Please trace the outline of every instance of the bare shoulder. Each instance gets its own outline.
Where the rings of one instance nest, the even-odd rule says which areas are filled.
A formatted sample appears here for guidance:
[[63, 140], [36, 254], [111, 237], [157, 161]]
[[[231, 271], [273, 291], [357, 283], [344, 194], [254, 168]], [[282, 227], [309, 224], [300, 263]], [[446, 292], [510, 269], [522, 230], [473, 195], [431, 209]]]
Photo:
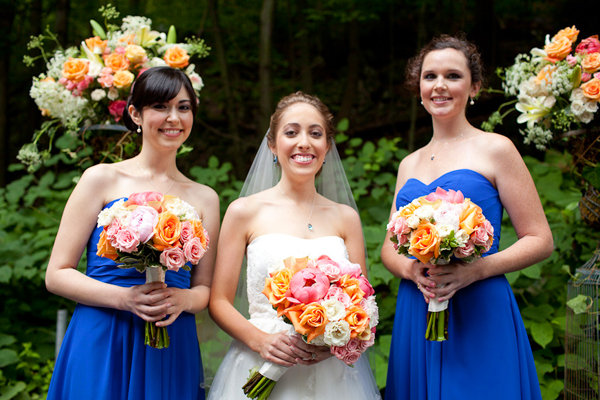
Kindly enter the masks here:
[[477, 142], [477, 146], [480, 151], [490, 157], [495, 161], [510, 161], [506, 158], [520, 157], [519, 153], [511, 140], [507, 136], [495, 133], [485, 132], [479, 136]]
[[261, 194], [260, 193], [245, 197], [241, 197], [237, 199], [230, 203], [227, 209], [226, 213], [226, 217], [235, 219], [239, 221], [246, 221], [259, 212], [261, 208], [261, 204], [263, 203]]

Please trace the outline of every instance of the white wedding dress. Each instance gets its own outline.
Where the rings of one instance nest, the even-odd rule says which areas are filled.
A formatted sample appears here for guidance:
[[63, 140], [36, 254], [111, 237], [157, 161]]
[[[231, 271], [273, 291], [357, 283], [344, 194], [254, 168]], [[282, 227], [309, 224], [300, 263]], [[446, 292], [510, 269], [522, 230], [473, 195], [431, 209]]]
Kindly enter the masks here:
[[[311, 239], [304, 239], [285, 234], [273, 233], [259, 236], [248, 245], [246, 250], [247, 262], [247, 288], [250, 322], [265, 332], [273, 333], [290, 330], [290, 325], [277, 317], [276, 313], [262, 292], [268, 273], [275, 269], [286, 258], [291, 256], [316, 258], [321, 255], [329, 255], [332, 259], [349, 258], [342, 238], [335, 236], [328, 236]], [[277, 383], [269, 399], [274, 400], [304, 400], [327, 399], [362, 400], [381, 399], [367, 357], [363, 355], [353, 367], [349, 367], [333, 356], [313, 366], [297, 365], [289, 368]], [[235, 339], [218, 370], [208, 394], [208, 400], [246, 400], [242, 387], [249, 377], [249, 370], [262, 365], [263, 358]]]

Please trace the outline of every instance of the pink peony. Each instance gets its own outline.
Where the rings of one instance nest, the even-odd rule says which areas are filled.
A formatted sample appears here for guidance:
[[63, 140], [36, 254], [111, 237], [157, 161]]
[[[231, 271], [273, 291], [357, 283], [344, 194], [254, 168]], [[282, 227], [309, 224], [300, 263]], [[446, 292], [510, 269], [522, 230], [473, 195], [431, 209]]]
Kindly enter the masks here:
[[333, 260], [329, 257], [324, 255], [318, 258], [315, 262], [315, 267], [327, 275], [331, 283], [339, 280], [341, 273], [341, 269], [338, 263]]
[[598, 35], [594, 35], [582, 40], [576, 48], [575, 52], [582, 54], [588, 54], [593, 53], [600, 52], [600, 42], [598, 39]]
[[183, 252], [187, 261], [188, 261], [194, 265], [198, 264], [199, 261], [202, 257], [206, 251], [202, 244], [201, 240], [197, 237], [193, 237], [188, 241], [187, 241], [183, 247]]
[[136, 231], [128, 227], [126, 227], [119, 230], [115, 236], [114, 245], [117, 249], [123, 252], [130, 253], [134, 252], [137, 248], [140, 243], [139, 236]]
[[148, 191], [150, 192], [141, 192], [132, 194], [128, 199], [127, 205], [148, 205], [148, 202], [154, 201], [161, 202], [163, 199], [163, 195], [158, 192], [154, 192]]
[[150, 239], [151, 239], [154, 233], [154, 228], [157, 224], [159, 219], [158, 212], [154, 208], [146, 206], [137, 206], [130, 215], [129, 227], [137, 231], [139, 235], [139, 239], [142, 243], [146, 243]]
[[331, 286], [328, 291], [324, 298], [326, 300], [333, 299], [341, 302], [345, 308], [351, 307], [352, 303], [350, 296], [339, 287], [337, 286]]
[[472, 255], [475, 249], [473, 242], [470, 239], [463, 247], [459, 247], [454, 250], [454, 256], [458, 258], [464, 258], [469, 256]]
[[109, 113], [113, 116], [116, 122], [119, 122], [121, 119], [126, 106], [126, 101], [124, 100], [117, 100], [110, 103], [109, 104], [108, 109]]
[[298, 303], [305, 304], [321, 300], [327, 294], [329, 287], [329, 278], [317, 268], [304, 268], [295, 274], [290, 281], [288, 293], [287, 291], [286, 296], [290, 302], [298, 304]]
[[160, 255], [159, 262], [164, 266], [168, 268], [166, 269], [177, 271], [185, 264], [185, 257], [184, 252], [181, 248], [175, 247], [171, 247], [164, 250]]
[[464, 196], [461, 191], [455, 191], [451, 189], [447, 191], [440, 187], [437, 187], [435, 192], [431, 193], [425, 197], [426, 200], [431, 201], [441, 200], [456, 204], [464, 202]]
[[361, 290], [365, 293], [364, 297], [368, 297], [374, 294], [375, 292], [372, 286], [365, 276], [362, 275], [358, 278], [359, 282], [359, 286]]
[[348, 275], [352, 277], [357, 278], [362, 274], [362, 270], [360, 265], [359, 264], [355, 264], [346, 259], [342, 259], [344, 260], [340, 260], [339, 264], [341, 269], [341, 275]]

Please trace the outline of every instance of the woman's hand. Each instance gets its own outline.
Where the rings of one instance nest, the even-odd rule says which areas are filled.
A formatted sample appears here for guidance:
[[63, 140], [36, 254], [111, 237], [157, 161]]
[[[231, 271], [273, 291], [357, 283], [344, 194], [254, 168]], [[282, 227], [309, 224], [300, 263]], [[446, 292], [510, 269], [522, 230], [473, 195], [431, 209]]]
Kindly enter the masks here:
[[165, 311], [169, 318], [156, 322], [156, 327], [165, 327], [173, 323], [183, 311], [189, 310], [189, 289], [184, 289], [172, 287], [169, 287], [156, 291], [156, 294], [160, 294], [166, 296], [155, 305], [165, 305], [169, 308]]
[[297, 363], [305, 365], [312, 365], [324, 360], [331, 356], [330, 348], [326, 346], [317, 346], [306, 343], [302, 338], [302, 337], [296, 334], [291, 336], [292, 341], [294, 346], [297, 358], [296, 359]]
[[124, 289], [126, 290], [123, 308], [131, 312], [148, 322], [153, 322], [158, 321], [166, 317], [170, 304], [164, 301], [168, 296], [165, 283], [156, 282], [139, 285], [135, 285]]
[[410, 270], [411, 274], [410, 279], [415, 283], [417, 287], [422, 293], [427, 304], [430, 299], [437, 296], [433, 290], [437, 285], [436, 281], [431, 278], [432, 277], [428, 275], [428, 271], [431, 271], [431, 264], [424, 264], [416, 260], [413, 260]]
[[288, 334], [286, 330], [275, 334], [265, 334], [264, 339], [259, 348], [258, 352], [263, 359], [283, 366], [290, 367], [297, 364], [297, 354], [296, 356], [297, 349], [295, 348], [293, 339]]
[[473, 283], [481, 278], [479, 272], [481, 267], [477, 265], [483, 260], [479, 259], [471, 263], [453, 263], [445, 265], [440, 265], [432, 266], [428, 270], [429, 277], [436, 285], [432, 288], [428, 291], [434, 295], [440, 303], [453, 297], [457, 291]]

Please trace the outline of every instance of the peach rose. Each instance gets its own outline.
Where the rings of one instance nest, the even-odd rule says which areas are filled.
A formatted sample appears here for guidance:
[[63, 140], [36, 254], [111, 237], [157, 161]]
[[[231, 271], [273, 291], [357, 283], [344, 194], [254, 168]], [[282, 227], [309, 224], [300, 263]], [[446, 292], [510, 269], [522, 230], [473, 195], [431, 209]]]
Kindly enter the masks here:
[[571, 42], [568, 37], [564, 36], [559, 36], [549, 43], [544, 48], [547, 54], [546, 60], [554, 63], [561, 60], [565, 59], [569, 55], [571, 51]]
[[104, 51], [107, 45], [107, 40], [103, 40], [99, 37], [97, 36], [96, 36], [86, 39], [85, 38], [85, 43], [88, 48], [89, 49], [93, 52], [97, 54], [102, 54]]
[[64, 78], [70, 81], [74, 82], [78, 82], [83, 81], [89, 69], [89, 61], [82, 59], [69, 58], [64, 64], [62, 74]]
[[428, 263], [432, 257], [439, 257], [440, 251], [440, 239], [433, 224], [429, 223], [423, 223], [414, 231], [410, 241], [409, 253], [423, 263]]
[[121, 71], [116, 71], [113, 77], [113, 85], [118, 88], [121, 89], [128, 88], [132, 83], [134, 79], [134, 75], [130, 71], [124, 70], [119, 70]]
[[167, 64], [168, 65], [173, 68], [183, 68], [189, 65], [189, 60], [190, 56], [188, 55], [187, 51], [177, 46], [173, 46], [166, 51], [164, 55], [164, 59]]
[[133, 33], [131, 34], [125, 35], [119, 38], [118, 41], [119, 43], [124, 44], [134, 44], [135, 42], [135, 37], [136, 37], [135, 33]]
[[104, 57], [104, 62], [106, 66], [110, 68], [114, 72], [127, 70], [129, 67], [129, 61], [125, 55], [117, 52], [112, 53]]
[[357, 305], [364, 298], [365, 294], [361, 288], [359, 279], [352, 277], [348, 275], [343, 275], [338, 282], [339, 287], [349, 296], [352, 303]]
[[293, 273], [288, 269], [283, 269], [272, 274], [267, 279], [266, 277], [265, 286], [262, 292], [268, 299], [271, 305], [276, 307], [278, 316], [282, 316], [290, 304], [286, 296]]
[[208, 248], [209, 242], [209, 238], [207, 233], [203, 226], [202, 222], [199, 220], [190, 220], [189, 223], [191, 224], [193, 231], [194, 236], [199, 238], [202, 244], [202, 245], [205, 249]]
[[561, 30], [553, 37], [552, 41], [554, 41], [558, 38], [565, 37], [572, 43], [574, 43], [577, 39], [578, 35], [580, 31], [573, 25], [572, 27], [567, 27]]
[[600, 70], [600, 53], [591, 53], [586, 55], [581, 64], [583, 69], [586, 73], [593, 73], [599, 70]]
[[462, 211], [459, 217], [459, 228], [462, 229], [469, 235], [480, 225], [484, 222], [485, 218], [480, 207], [468, 201], [465, 207]]
[[535, 79], [535, 80], [537, 84], [541, 84], [542, 82], [548, 85], [551, 84], [552, 80], [552, 75], [557, 68], [555, 65], [546, 65], [539, 71]]
[[169, 247], [179, 247], [180, 245], [179, 240], [181, 232], [181, 223], [175, 215], [169, 212], [164, 212], [159, 215], [159, 220], [154, 232], [154, 236], [152, 239], [154, 246], [160, 251], [162, 251]]
[[596, 101], [600, 101], [600, 79], [594, 78], [580, 86], [583, 92], [584, 96], [588, 98]]
[[307, 305], [298, 305], [288, 309], [285, 314], [292, 323], [297, 333], [307, 336], [306, 342], [309, 343], [316, 337], [324, 333], [325, 327], [328, 322], [326, 315], [326, 311], [324, 307], [317, 303], [312, 303]]
[[99, 240], [97, 244], [97, 255], [103, 257], [110, 258], [108, 259], [116, 260], [117, 256], [117, 252], [115, 248], [111, 244], [109, 240], [107, 239], [106, 228], [104, 228], [100, 235]]
[[348, 308], [345, 320], [350, 326], [351, 334], [351, 338], [355, 338], [364, 331], [369, 329], [369, 317], [366, 311], [360, 307], [356, 306], [352, 306]]
[[293, 257], [289, 257], [283, 260], [284, 267], [288, 269], [294, 274], [302, 269], [306, 268], [308, 264], [309, 258], [307, 257], [297, 258]]
[[138, 45], [130, 44], [125, 47], [125, 55], [129, 62], [133, 64], [138, 64], [143, 62], [147, 59], [145, 49]]

